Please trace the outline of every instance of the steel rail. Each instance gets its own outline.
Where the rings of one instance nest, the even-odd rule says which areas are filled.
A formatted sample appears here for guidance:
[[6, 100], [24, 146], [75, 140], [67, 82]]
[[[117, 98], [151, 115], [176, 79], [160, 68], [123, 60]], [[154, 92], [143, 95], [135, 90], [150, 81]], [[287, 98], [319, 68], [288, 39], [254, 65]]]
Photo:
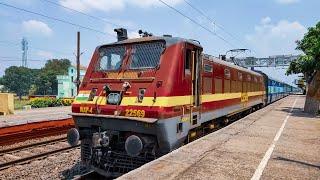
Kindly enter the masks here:
[[45, 152], [38, 154], [26, 157], [14, 160], [3, 163], [0, 164], [0, 170], [6, 169], [17, 164], [25, 163], [32, 160], [37, 159], [43, 158], [48, 156], [54, 154], [65, 151], [79, 147], [81, 145], [77, 145], [75, 146], [71, 146], [58, 149], [46, 152]]
[[5, 149], [4, 150], [0, 150], [0, 156], [4, 155], [5, 154], [14, 152], [21, 151], [25, 149], [30, 148], [36, 146], [44, 145], [49, 144], [55, 142], [64, 141], [62, 140], [66, 141], [66, 137], [60, 137], [62, 138], [58, 138], [50, 140], [38, 142], [30, 144], [17, 147]]

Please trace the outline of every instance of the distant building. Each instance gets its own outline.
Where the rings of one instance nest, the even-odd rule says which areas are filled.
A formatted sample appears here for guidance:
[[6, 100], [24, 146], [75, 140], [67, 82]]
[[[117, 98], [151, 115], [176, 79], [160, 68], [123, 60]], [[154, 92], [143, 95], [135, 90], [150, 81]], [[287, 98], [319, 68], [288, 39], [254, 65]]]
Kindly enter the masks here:
[[[75, 97], [77, 94], [77, 90], [76, 83], [77, 73], [76, 66], [73, 66], [73, 65], [68, 68], [68, 75], [57, 75], [58, 85], [58, 93], [57, 97], [60, 98], [68, 98]], [[86, 71], [86, 67], [80, 66], [80, 81], [82, 81]]]

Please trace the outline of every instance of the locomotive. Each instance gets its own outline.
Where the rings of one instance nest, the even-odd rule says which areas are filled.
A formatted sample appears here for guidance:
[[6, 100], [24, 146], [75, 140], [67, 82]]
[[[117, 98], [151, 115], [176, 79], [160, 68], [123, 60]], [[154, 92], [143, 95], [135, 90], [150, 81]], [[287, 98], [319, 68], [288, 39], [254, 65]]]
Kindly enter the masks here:
[[217, 127], [220, 123], [227, 123], [243, 115], [260, 108], [271, 102], [283, 97], [289, 93], [289, 88], [282, 88], [280, 94], [269, 100], [268, 94], [272, 89], [268, 83], [271, 79], [267, 75], [234, 65], [203, 53], [203, 48], [198, 41], [175, 37], [169, 35], [159, 36], [154, 36], [146, 34], [139, 38], [131, 39], [127, 38], [125, 29], [116, 29], [119, 41], [99, 46], [95, 49], [87, 71], [82, 82], [77, 96], [72, 106], [72, 114], [76, 127], [68, 132], [68, 140], [71, 145], [77, 144], [81, 139], [81, 161], [86, 165], [100, 174], [110, 177], [117, 177], [179, 147], [191, 141], [198, 136]]

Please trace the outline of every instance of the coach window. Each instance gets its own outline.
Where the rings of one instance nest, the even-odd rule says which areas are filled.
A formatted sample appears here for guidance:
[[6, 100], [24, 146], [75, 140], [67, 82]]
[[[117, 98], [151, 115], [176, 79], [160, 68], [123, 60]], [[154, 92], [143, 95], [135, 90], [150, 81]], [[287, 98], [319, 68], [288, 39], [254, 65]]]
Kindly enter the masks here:
[[186, 50], [185, 63], [184, 64], [185, 74], [189, 73], [188, 74], [192, 73], [191, 72], [191, 68], [190, 70], [191, 66], [191, 51], [192, 50], [188, 49]]

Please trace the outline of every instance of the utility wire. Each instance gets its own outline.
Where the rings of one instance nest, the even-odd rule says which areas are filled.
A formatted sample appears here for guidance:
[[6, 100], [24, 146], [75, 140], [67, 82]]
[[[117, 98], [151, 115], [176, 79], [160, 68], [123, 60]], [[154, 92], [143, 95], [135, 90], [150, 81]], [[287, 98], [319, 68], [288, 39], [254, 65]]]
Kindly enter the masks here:
[[[1, 59], [5, 61], [5, 60], [12, 61], [21, 61], [21, 58], [19, 57], [5, 56], [0, 56]], [[29, 59], [28, 57], [28, 62], [29, 60], [32, 61], [47, 61], [45, 60], [33, 59]]]
[[48, 19], [49, 19], [60, 22], [71, 25], [72, 26], [78, 27], [84, 29], [98, 33], [103, 34], [107, 34], [111, 36], [116, 37], [115, 35], [107, 32], [105, 32], [95, 29], [85, 26], [81, 25], [68, 21], [49, 16], [36, 12], [21, 8], [8, 4], [0, 2], [0, 6], [1, 5], [15, 9], [32, 14], [44, 17]]
[[[10, 62], [13, 61], [20, 61], [21, 63], [21, 59], [0, 59], [0, 61]], [[30, 61], [36, 61], [39, 62], [37, 61], [42, 61], [44, 60], [40, 60], [28, 59], [28, 63]]]
[[221, 25], [217, 24], [215, 20], [214, 20], [204, 13], [204, 12], [193, 5], [187, 0], [183, 0], [185, 3], [196, 11], [203, 16], [208, 20], [214, 24], [216, 26], [222, 30], [231, 37], [241, 43], [242, 45], [246, 45], [247, 47], [247, 44], [242, 44], [244, 43], [235, 36], [229, 32]]
[[[72, 55], [72, 53], [63, 52], [55, 50], [44, 49], [31, 46], [28, 46], [28, 48], [32, 50], [34, 49], [34, 50], [49, 51], [54, 52], [58, 54], [65, 55]], [[20, 43], [16, 43], [7, 41], [1, 41], [0, 39], [0, 44], [4, 44], [8, 45], [15, 46], [19, 47], [21, 45]]]
[[236, 47], [234, 45], [229, 42], [221, 36], [211, 30], [199, 23], [197, 21], [186, 15], [182, 12], [172, 6], [168, 4], [162, 0], [157, 0], [159, 1], [163, 4], [169, 8], [173, 10], [177, 13], [191, 21], [202, 28], [207, 31], [211, 34], [218, 37], [220, 39], [232, 47]]
[[41, 0], [44, 1], [53, 5], [61, 7], [65, 9], [67, 9], [72, 11], [83, 15], [89, 17], [93, 19], [98, 20], [111, 25], [118, 27], [126, 27], [126, 29], [133, 31], [137, 31], [135, 30], [122, 25], [114, 23], [110, 21], [108, 21], [103, 18], [91, 15], [75, 9], [65, 6], [62, 5], [58, 3], [50, 1], [51, 0]]

